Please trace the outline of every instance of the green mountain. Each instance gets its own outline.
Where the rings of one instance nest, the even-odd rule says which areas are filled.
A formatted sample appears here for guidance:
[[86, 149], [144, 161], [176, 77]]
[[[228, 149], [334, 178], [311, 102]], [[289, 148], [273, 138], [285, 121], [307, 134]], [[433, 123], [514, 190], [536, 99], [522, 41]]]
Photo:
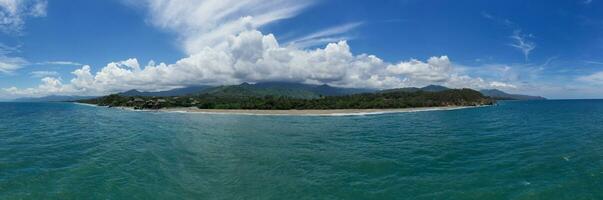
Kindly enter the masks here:
[[178, 96], [182, 96], [195, 94], [200, 93], [205, 90], [211, 88], [211, 86], [191, 86], [189, 87], [179, 88], [165, 91], [153, 92], [143, 92], [136, 90], [130, 90], [125, 92], [119, 93], [118, 94], [122, 96], [128, 96], [132, 97], [136, 96], [143, 97], [154, 97], [152, 96], [159, 97]]
[[489, 89], [485, 90], [480, 90], [480, 92], [486, 96], [499, 100], [546, 100], [546, 98], [539, 96], [533, 96], [517, 94], [511, 94], [495, 89]]
[[280, 82], [265, 82], [263, 83], [252, 84], [244, 83], [239, 85], [221, 86], [207, 89], [199, 93], [201, 95], [208, 95], [220, 97], [262, 97], [267, 96], [296, 98], [303, 99], [311, 99], [318, 98], [322, 96], [338, 96], [370, 92], [375, 90], [366, 89], [344, 88], [333, 87], [326, 85], [313, 85], [296, 83]]
[[368, 89], [344, 88], [333, 87], [328, 85], [315, 85], [295, 83], [285, 82], [263, 82], [254, 84], [244, 83], [239, 85], [219, 86], [195, 86], [175, 89], [166, 91], [152, 92], [142, 92], [138, 90], [131, 90], [117, 94], [117, 95], [130, 97], [165, 97], [182, 96], [209, 95], [219, 97], [262, 97], [266, 96], [285, 97], [308, 99], [318, 98], [322, 96], [337, 96], [362, 93], [370, 92], [374, 92], [374, 90]]
[[428, 85], [430, 86], [422, 87], [423, 88], [411, 87], [403, 88], [389, 89], [380, 91], [380, 93], [402, 92], [416, 92], [420, 91], [427, 92], [439, 92], [449, 90], [451, 89], [443, 86], [435, 85]]
[[422, 88], [421, 89], [422, 91], [433, 92], [439, 92], [449, 90], [451, 89], [443, 86], [437, 85], [430, 85]]
[[[534, 96], [517, 94], [511, 94], [495, 89], [488, 89], [484, 90], [479, 90], [485, 96], [490, 97], [494, 99], [501, 100], [546, 100], [546, 98], [538, 96]], [[436, 85], [430, 85], [425, 87], [419, 88], [413, 87], [403, 88], [384, 90], [380, 91], [381, 93], [396, 92], [415, 92], [419, 91], [430, 92], [439, 92], [448, 90], [452, 89], [442, 86]]]

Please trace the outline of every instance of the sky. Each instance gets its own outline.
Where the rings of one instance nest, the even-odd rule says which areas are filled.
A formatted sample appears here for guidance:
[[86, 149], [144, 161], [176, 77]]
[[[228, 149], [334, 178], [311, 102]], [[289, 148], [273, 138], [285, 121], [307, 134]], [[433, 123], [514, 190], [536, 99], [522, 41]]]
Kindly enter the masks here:
[[132, 89], [156, 91], [196, 85], [227, 85], [247, 82], [284, 81], [345, 87], [381, 89], [420, 86], [435, 84], [454, 88], [497, 89], [509, 92], [537, 95], [558, 99], [603, 98], [603, 0], [530, 1], [526, 0], [487, 1], [459, 0], [451, 1], [429, 0], [390, 0], [368, 1], [330, 0], [97, 0], [80, 1], [60, 0], [0, 0], [0, 100], [51, 95], [103, 95]]

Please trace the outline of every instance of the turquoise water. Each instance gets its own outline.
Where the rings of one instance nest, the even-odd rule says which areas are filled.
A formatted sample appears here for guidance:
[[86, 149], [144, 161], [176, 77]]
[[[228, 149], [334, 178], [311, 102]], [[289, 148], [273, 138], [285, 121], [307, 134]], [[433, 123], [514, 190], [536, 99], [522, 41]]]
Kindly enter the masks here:
[[136, 112], [63, 103], [0, 103], [0, 199], [603, 199], [603, 101], [591, 100], [565, 101], [502, 102], [497, 106], [458, 110], [341, 117], [247, 116], [144, 112]]

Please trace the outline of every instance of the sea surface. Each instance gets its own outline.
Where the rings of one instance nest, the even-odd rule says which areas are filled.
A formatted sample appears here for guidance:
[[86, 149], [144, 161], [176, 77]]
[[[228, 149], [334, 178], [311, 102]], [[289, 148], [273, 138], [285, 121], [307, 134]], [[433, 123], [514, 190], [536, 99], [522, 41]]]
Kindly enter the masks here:
[[560, 100], [556, 101], [506, 101], [494, 106], [469, 109], [356, 116], [260, 116], [141, 112], [64, 103], [0, 103], [0, 199], [548, 199], [603, 199], [603, 100]]

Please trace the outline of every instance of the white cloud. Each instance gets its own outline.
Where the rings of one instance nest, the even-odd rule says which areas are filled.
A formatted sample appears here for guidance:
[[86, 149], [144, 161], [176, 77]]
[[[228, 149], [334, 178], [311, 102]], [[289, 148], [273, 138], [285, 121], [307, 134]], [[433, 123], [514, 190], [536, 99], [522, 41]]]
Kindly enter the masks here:
[[500, 24], [509, 29], [513, 30], [513, 34], [509, 37], [514, 41], [509, 45], [516, 48], [522, 52], [524, 56], [525, 61], [529, 61], [529, 54], [536, 48], [536, 44], [528, 40], [534, 37], [532, 34], [523, 34], [519, 25], [512, 21], [508, 19], [499, 17], [491, 14], [487, 12], [481, 12], [482, 16], [486, 19], [490, 20], [498, 24]]
[[34, 17], [45, 17], [47, 14], [47, 1], [36, 1], [38, 2], [34, 3], [29, 12], [30, 15]]
[[63, 65], [76, 66], [80, 66], [84, 64], [82, 64], [77, 62], [69, 61], [46, 61], [44, 62], [36, 63], [36, 65]]
[[597, 65], [603, 65], [603, 62], [595, 61], [584, 61], [585, 63]]
[[425, 63], [419, 60], [413, 59], [408, 62], [402, 62], [396, 65], [391, 65], [387, 67], [387, 71], [393, 74], [403, 75], [414, 80], [429, 82], [444, 82], [448, 80], [453, 69], [452, 64], [447, 56], [440, 57], [432, 57]]
[[[7, 34], [21, 34], [21, 32], [25, 23], [25, 18], [32, 17], [42, 17], [46, 15], [46, 7], [47, 3], [46, 0], [0, 0], [0, 32]], [[16, 56], [11, 56], [10, 54], [19, 53], [19, 46], [13, 47], [0, 43], [0, 74], [12, 74], [21, 68], [25, 65], [29, 64], [29, 62], [23, 58]]]
[[64, 87], [59, 78], [51, 77], [45, 77], [41, 79], [42, 84], [35, 88], [19, 89], [15, 87], [5, 88], [3, 90], [4, 92], [9, 94], [13, 96], [21, 96], [36, 97], [43, 96], [51, 94], [59, 94], [66, 93], [65, 86]]
[[58, 72], [54, 71], [34, 71], [30, 73], [31, 76], [35, 78], [53, 77], [57, 77], [61, 75]]
[[5, 74], [12, 74], [17, 70], [21, 68], [28, 63], [26, 60], [20, 57], [13, 56], [9, 55], [20, 51], [18, 46], [14, 47], [8, 46], [1, 43], [0, 44], [0, 75]]
[[363, 54], [353, 55], [347, 42], [332, 43], [321, 49], [307, 50], [285, 47], [281, 47], [273, 35], [264, 35], [258, 31], [245, 31], [236, 36], [232, 36], [223, 44], [213, 48], [208, 47], [201, 51], [172, 64], [156, 64], [152, 62], [143, 67], [134, 59], [110, 63], [96, 73], [92, 73], [89, 66], [85, 66], [73, 72], [75, 78], [66, 84], [55, 78], [43, 80], [41, 85], [36, 88], [6, 90], [14, 95], [33, 94], [40, 97], [58, 91], [69, 94], [91, 95], [112, 93], [131, 89], [154, 90], [162, 90], [189, 85], [208, 85], [235, 84], [243, 82], [282, 81], [294, 81], [315, 84], [328, 84], [336, 86], [349, 87], [391, 88], [395, 87], [418, 86], [434, 83], [455, 87], [471, 87], [475, 88], [488, 87], [490, 82], [457, 73], [447, 56], [433, 57], [424, 62], [415, 59], [394, 64], [385, 62], [376, 56]]
[[603, 85], [603, 71], [599, 71], [601, 72], [596, 72], [592, 74], [578, 77], [577, 79], [580, 81], [589, 83], [597, 85]]
[[11, 74], [15, 71], [23, 67], [23, 65], [24, 65], [28, 64], [26, 60], [20, 57], [11, 57], [4, 55], [0, 55], [0, 74]]
[[527, 34], [529, 35], [523, 34], [522, 34], [520, 30], [515, 30], [512, 36], [511, 37], [514, 41], [515, 42], [509, 45], [512, 46], [522, 51], [523, 54], [526, 61], [529, 60], [529, 56], [530, 52], [536, 48], [536, 45], [532, 42], [527, 39], [534, 36]]
[[150, 16], [150, 22], [154, 25], [160, 28], [175, 32], [180, 35], [182, 46], [187, 53], [192, 54], [199, 52], [205, 47], [210, 46], [214, 46], [222, 42], [231, 35], [239, 33], [246, 30], [251, 30], [261, 26], [294, 16], [303, 9], [314, 2], [311, 0], [274, 0], [270, 1], [260, 0], [148, 0], [135, 2], [130, 0], [130, 3], [147, 9]]
[[322, 45], [328, 43], [351, 39], [351, 37], [343, 35], [350, 31], [362, 25], [364, 22], [354, 22], [352, 23], [348, 23], [337, 26], [332, 27], [319, 31], [309, 34], [309, 35], [294, 39], [287, 44], [295, 47], [300, 48], [312, 47], [318, 45]]
[[25, 19], [29, 17], [42, 17], [46, 16], [46, 12], [47, 2], [46, 0], [0, 0], [0, 31], [9, 34], [20, 34], [22, 30], [25, 23]]
[[502, 82], [494, 81], [490, 83], [490, 86], [494, 88], [516, 88], [518, 87], [512, 84]]
[[517, 27], [517, 26], [514, 22], [510, 20], [505, 18], [501, 18], [497, 16], [496, 16], [484, 11], [484, 12], [481, 13], [483, 17], [496, 23], [503, 25], [508, 28], [510, 28]]
[[[346, 41], [331, 43], [322, 48], [306, 49], [290, 45], [281, 46], [274, 35], [261, 33], [257, 28], [268, 23], [293, 16], [303, 8], [309, 5], [309, 1], [280, 0], [265, 2], [258, 0], [210, 0], [206, 1], [182, 0], [177, 1], [157, 0], [150, 0], [141, 5], [149, 10], [151, 23], [159, 27], [178, 33], [183, 41], [182, 46], [189, 55], [172, 64], [150, 62], [143, 66], [134, 58], [123, 61], [109, 63], [97, 72], [92, 72], [90, 66], [84, 66], [71, 73], [76, 77], [65, 83], [57, 77], [45, 77], [38, 87], [21, 89], [17, 88], [7, 88], [2, 91], [15, 96], [41, 96], [51, 94], [101, 95], [132, 89], [151, 91], [162, 90], [191, 85], [208, 85], [237, 84], [243, 82], [282, 81], [292, 81], [313, 84], [327, 84], [343, 87], [393, 88], [397, 87], [418, 86], [435, 83], [451, 87], [466, 87], [479, 88], [490, 87], [491, 83], [483, 79], [470, 76], [457, 69], [447, 56], [433, 57], [424, 62], [416, 59], [394, 63], [384, 61], [377, 56], [364, 54], [354, 55]], [[312, 40], [340, 34], [358, 26], [360, 24], [349, 24], [317, 32], [301, 39]]]

